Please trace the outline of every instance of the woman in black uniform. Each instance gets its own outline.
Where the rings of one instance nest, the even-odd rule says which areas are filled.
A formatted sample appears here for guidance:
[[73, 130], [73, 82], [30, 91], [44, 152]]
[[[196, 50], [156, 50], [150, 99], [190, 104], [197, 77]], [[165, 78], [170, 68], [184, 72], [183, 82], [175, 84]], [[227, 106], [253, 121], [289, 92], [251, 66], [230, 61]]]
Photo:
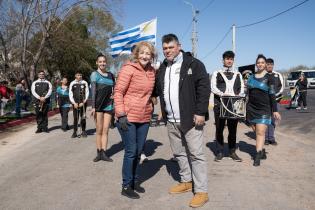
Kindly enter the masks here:
[[108, 133], [111, 122], [113, 111], [113, 89], [115, 81], [114, 77], [112, 73], [106, 70], [106, 56], [102, 55], [98, 55], [96, 63], [98, 67], [98, 69], [92, 73], [90, 77], [91, 83], [92, 107], [92, 111], [91, 115], [94, 117], [96, 124], [96, 137], [97, 155], [93, 162], [96, 162], [102, 160], [112, 162], [113, 160], [107, 156], [105, 152], [107, 148], [108, 138]]
[[263, 148], [264, 143], [265, 139], [265, 132], [268, 124], [271, 124], [271, 119], [272, 115], [276, 120], [280, 120], [281, 117], [277, 109], [277, 104], [275, 94], [275, 84], [274, 80], [273, 75], [267, 73], [266, 68], [266, 58], [262, 55], [258, 55], [256, 60], [256, 64], [257, 70], [255, 74], [250, 76], [247, 82], [248, 90], [248, 96], [249, 98], [247, 106], [247, 120], [251, 125], [256, 134], [256, 150], [257, 152], [254, 161], [254, 166], [260, 166], [260, 159], [266, 159], [266, 154]]

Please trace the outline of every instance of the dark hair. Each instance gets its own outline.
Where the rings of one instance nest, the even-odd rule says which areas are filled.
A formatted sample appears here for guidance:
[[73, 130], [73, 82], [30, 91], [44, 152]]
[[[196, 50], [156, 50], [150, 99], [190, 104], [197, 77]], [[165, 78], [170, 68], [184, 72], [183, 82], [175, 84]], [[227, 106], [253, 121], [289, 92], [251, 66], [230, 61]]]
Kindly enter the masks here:
[[178, 43], [179, 43], [178, 37], [174, 34], [167, 34], [163, 36], [162, 39], [162, 43], [168, 43], [174, 41]]
[[43, 72], [44, 73], [46, 72], [44, 70], [40, 70], [39, 69], [38, 74]]
[[263, 54], [259, 54], [256, 59], [256, 64], [257, 62], [260, 58], [261, 58], [265, 60], [266, 61], [267, 60], [265, 56]]
[[106, 61], [106, 56], [104, 54], [100, 53], [97, 55], [97, 59], [96, 59], [97, 61], [100, 57], [104, 57]]
[[224, 58], [222, 59], [229, 58], [233, 58], [234, 60], [235, 54], [233, 51], [225, 51], [222, 56]]
[[274, 60], [271, 58], [267, 58], [266, 61], [266, 63], [269, 63], [274, 64]]

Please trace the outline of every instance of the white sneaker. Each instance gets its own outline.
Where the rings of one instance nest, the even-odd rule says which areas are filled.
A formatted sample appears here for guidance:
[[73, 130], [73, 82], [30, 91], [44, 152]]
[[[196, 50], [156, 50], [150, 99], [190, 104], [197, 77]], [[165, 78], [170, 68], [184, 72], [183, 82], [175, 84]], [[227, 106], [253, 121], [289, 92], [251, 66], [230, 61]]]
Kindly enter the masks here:
[[140, 157], [140, 163], [143, 163], [148, 161], [148, 159], [145, 154], [142, 153]]
[[307, 110], [307, 107], [302, 108], [305, 110]]
[[301, 107], [297, 107], [296, 110], [301, 110]]

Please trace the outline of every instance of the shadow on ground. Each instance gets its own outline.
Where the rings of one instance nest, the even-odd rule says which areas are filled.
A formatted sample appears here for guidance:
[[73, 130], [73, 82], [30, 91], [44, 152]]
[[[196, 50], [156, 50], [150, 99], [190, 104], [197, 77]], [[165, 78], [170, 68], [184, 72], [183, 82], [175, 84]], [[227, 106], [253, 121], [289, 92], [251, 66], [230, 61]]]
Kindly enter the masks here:
[[255, 157], [256, 151], [256, 146], [251, 144], [249, 144], [244, 141], [239, 141], [239, 150], [248, 154], [253, 158]]
[[[168, 160], [160, 158], [154, 159], [152, 159], [148, 158], [150, 159], [146, 162], [140, 165], [139, 171], [141, 182], [144, 182], [155, 176], [161, 169], [164, 166], [166, 166], [167, 171], [169, 175], [171, 175], [174, 180], [179, 181], [180, 181], [179, 171], [179, 167], [177, 162], [170, 159]], [[164, 144], [161, 143], [150, 139], [146, 141], [145, 148], [145, 155], [149, 157], [153, 155], [158, 147]]]

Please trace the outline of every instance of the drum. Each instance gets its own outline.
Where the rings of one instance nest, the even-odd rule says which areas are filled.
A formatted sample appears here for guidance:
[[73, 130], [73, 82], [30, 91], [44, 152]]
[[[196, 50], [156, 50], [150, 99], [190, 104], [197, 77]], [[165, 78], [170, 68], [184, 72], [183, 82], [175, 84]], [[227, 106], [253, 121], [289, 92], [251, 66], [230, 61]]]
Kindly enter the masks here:
[[235, 96], [223, 96], [219, 99], [221, 100], [220, 109], [220, 118], [227, 119], [238, 119], [242, 120], [246, 118], [246, 99], [245, 97]]

